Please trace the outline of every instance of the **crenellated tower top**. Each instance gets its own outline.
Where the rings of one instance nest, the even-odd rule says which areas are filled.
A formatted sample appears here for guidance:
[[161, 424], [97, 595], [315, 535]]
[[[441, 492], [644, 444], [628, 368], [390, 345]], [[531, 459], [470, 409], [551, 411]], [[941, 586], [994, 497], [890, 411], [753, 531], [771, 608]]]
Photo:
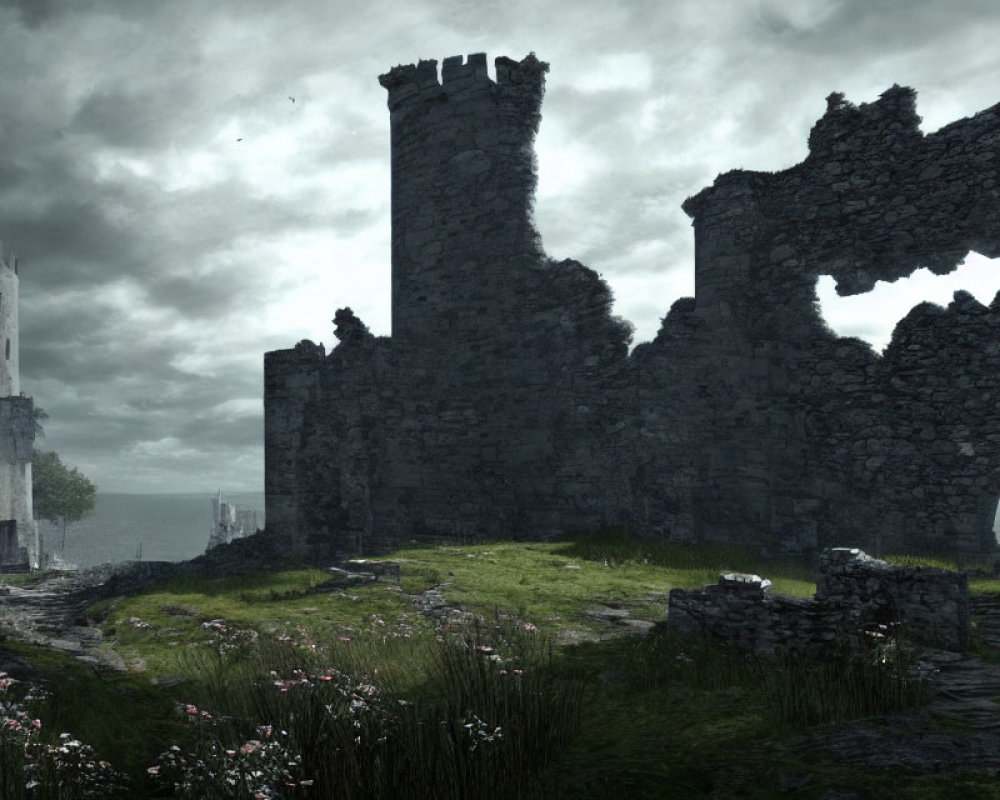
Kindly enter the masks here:
[[464, 317], [469, 292], [503, 277], [513, 258], [541, 258], [539, 238], [532, 221], [536, 176], [533, 142], [540, 123], [540, 108], [548, 65], [530, 54], [519, 62], [502, 56], [495, 59], [496, 81], [489, 78], [485, 53], [445, 58], [439, 81], [436, 60], [423, 60], [414, 65], [397, 66], [378, 79], [388, 92], [391, 125], [392, 167], [392, 336], [413, 342], [461, 334], [454, 320]]
[[485, 53], [473, 53], [465, 59], [461, 56], [446, 57], [443, 61], [439, 81], [436, 59], [422, 60], [415, 64], [397, 66], [379, 77], [380, 84], [389, 92], [388, 103], [391, 112], [406, 106], [440, 99], [445, 95], [474, 91], [494, 91], [511, 97], [520, 95], [539, 106], [544, 89], [544, 76], [549, 68], [548, 64], [539, 60], [531, 53], [519, 62], [504, 56], [495, 58], [496, 82], [488, 76], [487, 57]]

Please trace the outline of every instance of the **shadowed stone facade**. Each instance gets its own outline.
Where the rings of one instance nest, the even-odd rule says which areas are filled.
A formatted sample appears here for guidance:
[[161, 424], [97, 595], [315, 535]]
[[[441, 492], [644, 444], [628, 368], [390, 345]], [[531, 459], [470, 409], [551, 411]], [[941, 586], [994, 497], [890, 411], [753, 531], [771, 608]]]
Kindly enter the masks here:
[[739, 648], [763, 654], [792, 650], [828, 657], [846, 644], [861, 651], [872, 633], [883, 634], [897, 625], [902, 625], [907, 639], [954, 651], [969, 649], [971, 632], [968, 574], [943, 569], [911, 566], [897, 566], [872, 558], [858, 549], [833, 548], [819, 555], [817, 589], [813, 599], [773, 594], [771, 581], [756, 575], [733, 573], [720, 575], [717, 584], [694, 590], [671, 589], [666, 627], [685, 633], [705, 633]]
[[811, 133], [807, 160], [781, 173], [731, 171], [683, 204], [695, 223], [696, 297], [674, 302], [656, 338], [628, 352], [633, 326], [610, 313], [612, 293], [594, 271], [576, 262], [546, 258], [532, 222], [535, 177], [533, 145], [548, 66], [531, 55], [519, 62], [498, 57], [494, 82], [480, 54], [444, 60], [439, 80], [434, 60], [395, 68], [379, 79], [388, 92], [392, 135], [392, 337], [374, 337], [348, 307], [337, 311], [334, 350], [309, 342], [265, 354], [265, 482], [267, 530], [299, 550], [362, 552], [412, 538], [481, 535], [541, 537], [615, 523], [668, 539], [748, 541], [795, 551], [846, 543], [879, 551], [911, 548], [981, 551], [993, 547], [992, 523], [1000, 488], [1000, 299], [987, 308], [962, 291], [947, 309], [923, 303], [900, 322], [884, 357], [859, 340], [839, 338], [826, 327], [815, 305], [817, 276], [832, 274], [842, 294], [859, 293], [924, 266], [948, 273], [972, 249], [991, 257], [1000, 254], [1000, 111], [995, 107], [925, 137], [919, 130], [913, 90], [893, 86], [876, 102], [855, 107], [836, 94]]

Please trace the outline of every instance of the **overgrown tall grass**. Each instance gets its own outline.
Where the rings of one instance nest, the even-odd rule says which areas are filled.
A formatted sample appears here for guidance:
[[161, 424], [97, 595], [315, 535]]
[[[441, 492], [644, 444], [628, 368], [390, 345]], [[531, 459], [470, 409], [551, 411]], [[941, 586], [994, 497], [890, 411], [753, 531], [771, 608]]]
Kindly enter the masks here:
[[[579, 723], [581, 686], [554, 671], [551, 651], [545, 638], [509, 622], [424, 646], [416, 661], [426, 662], [424, 684], [402, 695], [374, 669], [351, 674], [331, 664], [331, 657], [364, 644], [322, 645], [312, 654], [290, 644], [259, 642], [239, 652], [200, 658], [193, 671], [200, 674], [200, 689], [185, 711], [200, 730], [196, 752], [164, 756], [161, 773], [179, 786], [178, 797], [194, 797], [207, 790], [206, 774], [218, 774], [220, 798], [227, 782], [241, 781], [241, 756], [262, 752], [261, 729], [274, 741], [280, 740], [286, 762], [294, 764], [280, 796], [397, 799], [526, 797], [534, 778], [574, 734]], [[355, 667], [378, 664], [377, 646], [351, 656]], [[228, 765], [222, 754], [232, 753]]]
[[118, 800], [127, 789], [127, 778], [107, 762], [99, 759], [93, 748], [64, 732], [53, 742], [44, 741], [41, 733], [42, 721], [30, 713], [38, 708], [38, 699], [45, 694], [36, 687], [23, 684], [0, 671], [0, 800]]
[[740, 651], [706, 636], [664, 633], [626, 642], [629, 681], [639, 691], [678, 681], [699, 690], [715, 691], [738, 685], [757, 695], [772, 725], [782, 728], [805, 728], [820, 723], [890, 713], [917, 706], [929, 700], [930, 685], [914, 650], [898, 637], [883, 639], [859, 653], [842, 647], [824, 658], [795, 652], [783, 652], [760, 656]]

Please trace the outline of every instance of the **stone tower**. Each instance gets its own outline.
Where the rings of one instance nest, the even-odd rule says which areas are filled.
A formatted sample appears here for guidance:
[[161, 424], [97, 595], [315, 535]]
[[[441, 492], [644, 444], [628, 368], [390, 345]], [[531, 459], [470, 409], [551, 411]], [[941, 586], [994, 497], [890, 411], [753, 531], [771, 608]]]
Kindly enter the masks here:
[[38, 564], [39, 551], [36, 526], [32, 511], [32, 459], [34, 435], [33, 401], [20, 393], [18, 332], [18, 291], [19, 283], [16, 255], [5, 256], [0, 248], [0, 570]]
[[531, 216], [536, 182], [533, 142], [541, 120], [540, 109], [548, 65], [531, 55], [519, 62], [502, 56], [495, 61], [496, 82], [488, 77], [486, 54], [470, 54], [464, 64], [461, 55], [443, 59], [439, 82], [436, 60], [422, 60], [415, 65], [397, 66], [379, 79], [387, 90], [391, 129], [392, 209], [392, 337], [403, 344], [417, 344], [472, 332], [462, 323], [480, 323], [468, 313], [469, 305], [490, 302], [501, 293], [494, 290], [509, 277], [512, 259], [541, 259], [541, 247]]

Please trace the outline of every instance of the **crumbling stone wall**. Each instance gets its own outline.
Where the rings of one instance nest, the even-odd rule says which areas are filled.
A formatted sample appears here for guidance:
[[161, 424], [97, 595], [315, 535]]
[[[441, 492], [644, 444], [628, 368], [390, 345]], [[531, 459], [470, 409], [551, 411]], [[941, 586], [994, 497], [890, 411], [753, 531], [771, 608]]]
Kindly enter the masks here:
[[855, 107], [835, 93], [809, 137], [810, 153], [804, 162], [778, 174], [732, 171], [683, 204], [696, 229], [696, 333], [690, 343], [699, 366], [698, 387], [711, 433], [700, 450], [695, 493], [696, 523], [705, 538], [752, 538], [763, 530], [781, 542], [810, 546], [848, 541], [887, 550], [918, 546], [981, 550], [993, 546], [992, 521], [1000, 487], [997, 452], [997, 317], [962, 292], [946, 311], [925, 304], [899, 325], [884, 359], [860, 342], [840, 339], [825, 329], [814, 305], [816, 277], [831, 273], [842, 295], [868, 291], [877, 280], [894, 280], [922, 266], [946, 274], [972, 249], [991, 257], [1000, 254], [1000, 187], [997, 183], [1000, 128], [995, 107], [925, 137], [919, 130], [914, 90], [893, 86], [874, 103]]
[[971, 629], [968, 578], [966, 573], [942, 569], [912, 566], [896, 566], [871, 557], [857, 549], [833, 548], [820, 555], [816, 597], [817, 602], [855, 609], [858, 621], [863, 625], [892, 621], [904, 625], [911, 635], [926, 638], [947, 649], [964, 650], [969, 646]]
[[845, 645], [860, 648], [867, 634], [878, 631], [880, 626], [902, 625], [907, 637], [948, 650], [963, 651], [969, 648], [971, 630], [967, 574], [936, 568], [900, 567], [872, 558], [858, 549], [834, 548], [821, 553], [815, 598], [796, 598], [773, 593], [771, 582], [759, 576], [734, 573], [720, 575], [717, 584], [694, 590], [672, 589], [670, 593], [667, 627], [683, 633], [707, 633], [742, 649], [763, 654], [793, 650], [822, 657]]
[[421, 536], [546, 536], [615, 523], [668, 539], [749, 541], [794, 551], [844, 543], [883, 550], [921, 547], [981, 551], [993, 547], [992, 517], [1000, 491], [1000, 315], [961, 292], [948, 309], [920, 305], [900, 324], [884, 358], [858, 340], [838, 338], [826, 328], [815, 306], [818, 275], [833, 274], [842, 293], [868, 291], [877, 279], [895, 279], [921, 266], [947, 273], [971, 248], [990, 256], [999, 253], [998, 113], [994, 108], [926, 137], [919, 131], [912, 90], [893, 87], [874, 103], [855, 107], [836, 94], [811, 134], [807, 160], [781, 173], [731, 171], [683, 204], [694, 223], [697, 297], [675, 301], [655, 339], [628, 352], [632, 327], [611, 314], [611, 290], [591, 269], [571, 260], [556, 262], [544, 255], [532, 219], [535, 179], [533, 145], [548, 66], [534, 57], [496, 60], [496, 81], [487, 75], [485, 55], [445, 59], [440, 80], [433, 60], [395, 68], [379, 79], [388, 92], [392, 136], [392, 336], [375, 338], [348, 308], [337, 311], [334, 350], [307, 342], [265, 356], [265, 460], [268, 531], [301, 549], [318, 548], [355, 552]]

